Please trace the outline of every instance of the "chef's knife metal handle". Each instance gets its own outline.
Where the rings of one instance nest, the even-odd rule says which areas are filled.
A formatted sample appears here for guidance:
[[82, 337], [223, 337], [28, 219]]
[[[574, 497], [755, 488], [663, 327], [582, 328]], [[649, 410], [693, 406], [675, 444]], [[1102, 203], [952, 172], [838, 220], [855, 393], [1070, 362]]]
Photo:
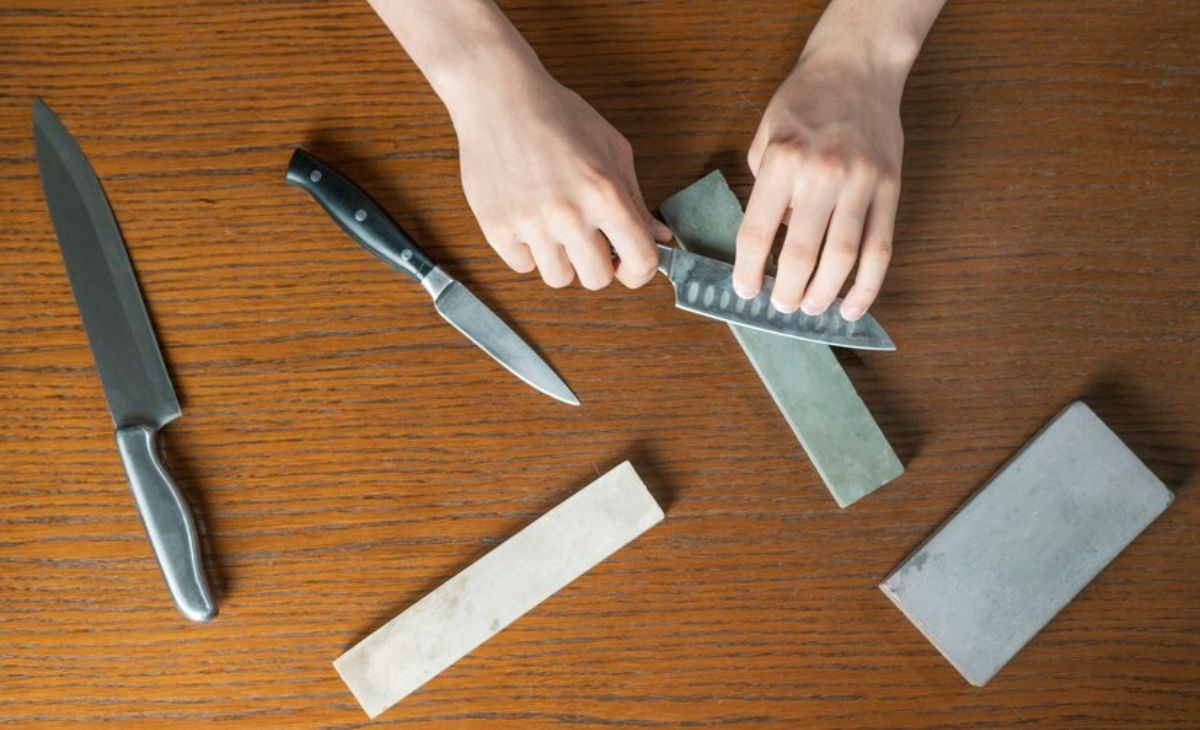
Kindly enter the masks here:
[[206, 622], [213, 618], [217, 611], [209, 590], [201, 559], [200, 543], [189, 507], [157, 456], [156, 447], [156, 429], [147, 425], [132, 425], [116, 429], [116, 439], [129, 484], [155, 555], [172, 598], [181, 613], [191, 621]]
[[285, 177], [287, 182], [305, 190], [318, 202], [341, 228], [364, 248], [393, 267], [420, 283], [436, 266], [408, 234], [393, 220], [359, 187], [327, 164], [302, 149], [296, 149], [290, 162]]

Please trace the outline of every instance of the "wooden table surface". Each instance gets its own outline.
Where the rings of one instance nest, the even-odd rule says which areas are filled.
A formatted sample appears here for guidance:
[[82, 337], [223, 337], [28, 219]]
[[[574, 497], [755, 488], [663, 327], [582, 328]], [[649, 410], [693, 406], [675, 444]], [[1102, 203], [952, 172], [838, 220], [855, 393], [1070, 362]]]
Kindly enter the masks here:
[[[367, 723], [330, 661], [381, 623], [612, 465], [630, 458], [667, 510], [667, 520], [387, 713], [379, 724], [438, 728], [645, 727], [1197, 727], [1200, 722], [1200, 381], [1197, 377], [1200, 210], [1200, 2], [953, 0], [938, 22], [912, 75], [903, 107], [908, 146], [894, 265], [876, 313], [900, 345], [897, 353], [841, 353], [847, 370], [908, 469], [903, 477], [845, 511], [837, 508], [726, 328], [673, 310], [664, 281], [637, 290], [556, 291], [507, 270], [482, 242], [459, 188], [455, 139], [443, 108], [362, 0], [85, 1], [7, 0], [0, 9], [0, 725], [350, 727]], [[984, 689], [970, 688], [875, 587], [881, 579], [1062, 406], [1084, 398], [1178, 495], [1175, 503]], [[743, 156], [761, 111], [821, 10], [820, 1], [505, 2], [549, 68], [630, 136], [650, 205], [719, 166], [744, 200], [752, 183]], [[120, 222], [185, 412], [164, 434], [163, 449], [200, 519], [222, 615], [209, 626], [188, 625], [172, 609], [123, 479], [103, 398], [40, 191], [29, 124], [32, 94], [51, 103], [90, 155]], [[294, 146], [305, 145], [358, 179], [441, 260], [542, 350], [584, 401], [578, 410], [541, 397], [499, 369], [436, 317], [424, 293], [353, 245], [304, 194], [281, 181]]]

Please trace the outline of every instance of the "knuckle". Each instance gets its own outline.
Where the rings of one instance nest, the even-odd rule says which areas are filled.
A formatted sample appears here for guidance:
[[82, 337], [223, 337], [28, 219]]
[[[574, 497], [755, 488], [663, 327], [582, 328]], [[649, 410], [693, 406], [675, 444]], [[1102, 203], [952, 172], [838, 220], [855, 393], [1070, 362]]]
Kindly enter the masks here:
[[[556, 222], [568, 222], [581, 218], [579, 210], [575, 203], [571, 199], [564, 197], [554, 197], [546, 203], [542, 209], [542, 214], [547, 218]], [[531, 216], [536, 215], [534, 211], [527, 211], [527, 215]]]
[[827, 240], [826, 245], [827, 252], [833, 255], [843, 258], [851, 258], [858, 252], [858, 242], [852, 239], [839, 237]]
[[768, 233], [765, 228], [753, 222], [744, 222], [738, 233], [737, 240], [737, 245], [739, 249], [745, 248], [756, 251], [768, 249], [773, 240], [773, 233]]
[[772, 142], [763, 157], [769, 157], [773, 163], [785, 166], [797, 166], [804, 163], [810, 153], [810, 146], [802, 140], [789, 138]]
[[812, 164], [818, 175], [826, 179], [841, 180], [849, 176], [859, 162], [852, 156], [835, 147], [821, 152], [813, 157]]
[[816, 259], [817, 251], [816, 247], [806, 244], [795, 243], [784, 247], [780, 252], [778, 263], [781, 273], [781, 279], [788, 270], [794, 270], [798, 267], [809, 267]]
[[886, 265], [890, 261], [893, 251], [893, 243], [891, 237], [883, 237], [874, 241], [871, 245], [869, 251], [864, 252], [864, 256], [869, 256], [879, 262]]
[[605, 174], [591, 176], [588, 183], [592, 197], [601, 202], [607, 204], [611, 203], [620, 199], [621, 195], [621, 187], [619, 183], [610, 176]]

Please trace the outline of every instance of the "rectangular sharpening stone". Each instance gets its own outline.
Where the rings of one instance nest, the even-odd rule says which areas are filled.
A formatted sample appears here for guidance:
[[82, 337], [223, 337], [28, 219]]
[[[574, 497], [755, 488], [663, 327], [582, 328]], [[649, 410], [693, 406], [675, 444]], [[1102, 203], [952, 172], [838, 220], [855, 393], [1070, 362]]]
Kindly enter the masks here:
[[[902, 474], [903, 467], [829, 346], [775, 335], [731, 324], [730, 328], [839, 507], [844, 508]], [[661, 203], [660, 211], [684, 249], [729, 262], [735, 256], [737, 231], [744, 212], [720, 171], [714, 171]]]
[[373, 719], [664, 518], [663, 512], [627, 461], [580, 490], [404, 611], [340, 656], [333, 664], [366, 713]]
[[1173, 494], [1086, 405], [1077, 401], [1062, 411], [1029, 442], [880, 585], [881, 590], [972, 685], [983, 686], [1077, 594], [1172, 502]]

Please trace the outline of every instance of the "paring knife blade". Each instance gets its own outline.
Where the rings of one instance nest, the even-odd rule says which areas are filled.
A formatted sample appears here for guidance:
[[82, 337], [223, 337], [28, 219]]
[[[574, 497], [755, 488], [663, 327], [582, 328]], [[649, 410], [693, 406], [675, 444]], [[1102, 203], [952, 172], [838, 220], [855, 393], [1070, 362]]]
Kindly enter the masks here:
[[181, 613], [193, 621], [207, 621], [217, 614], [201, 563], [199, 540], [189, 507], [157, 457], [155, 439], [158, 430], [181, 414], [176, 395], [164, 364], [119, 230], [102, 188], [84, 153], [64, 125], [40, 98], [34, 98], [33, 125], [39, 171], [46, 201], [116, 429], [115, 436], [129, 483], [147, 533], [171, 595]]
[[760, 293], [752, 299], [742, 299], [734, 290], [732, 284], [733, 265], [677, 248], [659, 244], [659, 271], [668, 277], [674, 287], [677, 307], [690, 312], [774, 334], [836, 346], [869, 350], [896, 350], [895, 345], [875, 319], [868, 314], [854, 322], [844, 319], [838, 311], [840, 299], [820, 315], [810, 316], [799, 311], [783, 314], [771, 305], [770, 298], [775, 278], [766, 275]]
[[433, 299], [438, 313], [476, 345], [517, 377], [541, 392], [567, 404], [578, 406], [580, 402], [573, 392], [531, 347], [465, 287], [438, 267], [394, 220], [358, 186], [326, 163], [301, 149], [296, 149], [285, 174], [285, 181], [309, 193], [345, 232], [361, 246], [391, 266], [421, 284]]

